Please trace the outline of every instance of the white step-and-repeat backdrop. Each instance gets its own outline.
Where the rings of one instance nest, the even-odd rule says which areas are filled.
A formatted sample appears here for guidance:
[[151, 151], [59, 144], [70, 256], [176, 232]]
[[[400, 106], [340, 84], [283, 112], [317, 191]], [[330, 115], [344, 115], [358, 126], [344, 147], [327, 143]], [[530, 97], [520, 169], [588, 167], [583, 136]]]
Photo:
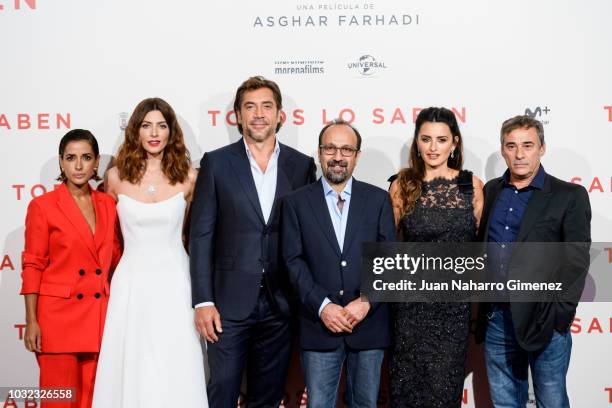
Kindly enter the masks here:
[[[24, 308], [19, 292], [25, 211], [30, 200], [53, 187], [58, 170], [57, 148], [60, 137], [72, 128], [90, 128], [100, 141], [105, 164], [116, 150], [132, 109], [143, 97], [158, 96], [167, 100], [178, 113], [194, 163], [205, 153], [239, 138], [231, 106], [235, 89], [247, 77], [260, 74], [278, 82], [284, 95], [285, 125], [279, 134], [280, 140], [310, 155], [316, 152], [317, 134], [326, 121], [339, 116], [354, 123], [364, 137], [363, 153], [355, 177], [386, 188], [386, 179], [407, 163], [407, 149], [419, 109], [430, 106], [445, 106], [456, 112], [464, 137], [467, 167], [486, 180], [501, 174], [505, 167], [499, 152], [499, 130], [502, 120], [517, 114], [529, 113], [544, 122], [548, 148], [543, 163], [549, 173], [583, 185], [589, 190], [593, 213], [593, 241], [612, 241], [612, 172], [609, 160], [612, 149], [612, 3], [608, 1], [540, 1], [516, 0], [511, 2], [428, 0], [313, 1], [309, 0], [214, 1], [160, 0], [0, 0], [0, 203], [0, 386], [36, 385], [37, 369], [34, 357], [23, 348]], [[612, 407], [612, 309], [609, 303], [585, 303], [580, 305], [573, 328], [574, 345], [569, 377], [569, 390], [574, 407]], [[486, 384], [477, 349], [473, 350], [465, 383], [464, 407], [487, 407]], [[296, 390], [287, 391], [292, 404], [296, 403]]]

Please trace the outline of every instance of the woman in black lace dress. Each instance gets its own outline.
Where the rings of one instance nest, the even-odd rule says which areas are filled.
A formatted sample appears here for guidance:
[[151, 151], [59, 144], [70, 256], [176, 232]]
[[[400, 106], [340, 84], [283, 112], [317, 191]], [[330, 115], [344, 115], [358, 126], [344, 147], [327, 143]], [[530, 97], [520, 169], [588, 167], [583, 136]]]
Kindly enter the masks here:
[[[470, 172], [462, 169], [462, 139], [456, 119], [452, 112], [444, 108], [427, 108], [418, 114], [414, 136], [410, 151], [409, 168], [402, 169], [397, 175], [392, 177], [390, 191], [399, 236], [403, 241], [416, 242], [465, 242], [474, 240], [482, 206], [482, 182]], [[448, 408], [461, 406], [469, 329], [470, 303], [415, 303], [394, 303], [393, 337], [394, 341], [390, 363], [390, 394], [392, 407]]]

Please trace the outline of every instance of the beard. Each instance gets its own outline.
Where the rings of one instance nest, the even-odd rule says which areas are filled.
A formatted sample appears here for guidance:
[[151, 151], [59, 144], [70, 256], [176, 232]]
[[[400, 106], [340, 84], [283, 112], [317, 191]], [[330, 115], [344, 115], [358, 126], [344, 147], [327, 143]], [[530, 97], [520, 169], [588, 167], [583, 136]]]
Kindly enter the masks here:
[[269, 127], [260, 131], [254, 131], [247, 126], [243, 128], [245, 135], [250, 138], [257, 142], [262, 142], [266, 140], [275, 134], [275, 129], [269, 125]]
[[[348, 170], [348, 163], [343, 160], [332, 160], [327, 161], [327, 167], [325, 173], [325, 177], [329, 183], [335, 185], [340, 184], [346, 181], [351, 175]], [[335, 166], [340, 166], [345, 170], [341, 173], [332, 172], [331, 168]]]

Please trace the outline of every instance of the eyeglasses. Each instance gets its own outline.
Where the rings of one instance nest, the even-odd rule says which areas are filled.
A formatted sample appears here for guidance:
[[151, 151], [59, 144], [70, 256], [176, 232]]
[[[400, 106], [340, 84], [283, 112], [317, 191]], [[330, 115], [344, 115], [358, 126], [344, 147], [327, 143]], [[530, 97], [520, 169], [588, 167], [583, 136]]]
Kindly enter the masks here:
[[334, 145], [320, 145], [319, 147], [322, 152], [326, 155], [330, 155], [331, 156], [335, 155], [338, 150], [340, 150], [341, 155], [345, 157], [350, 157], [354, 155], [354, 154], [360, 150], [349, 146], [338, 147]]

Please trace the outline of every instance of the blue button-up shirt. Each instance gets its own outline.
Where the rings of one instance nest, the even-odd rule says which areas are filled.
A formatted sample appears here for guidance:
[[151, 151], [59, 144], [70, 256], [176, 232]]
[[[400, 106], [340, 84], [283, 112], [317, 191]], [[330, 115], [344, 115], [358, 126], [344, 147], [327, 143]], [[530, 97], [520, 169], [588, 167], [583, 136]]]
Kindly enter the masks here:
[[510, 184], [510, 174], [508, 169], [503, 176], [503, 186], [491, 215], [488, 232], [488, 249], [489, 265], [493, 266], [493, 271], [497, 271], [500, 277], [505, 277], [508, 263], [512, 249], [512, 243], [516, 241], [523, 217], [530, 199], [535, 189], [542, 190], [546, 174], [542, 165], [540, 165], [535, 177], [528, 186], [518, 190], [514, 185]]
[[[321, 177], [323, 187], [323, 191], [329, 213], [340, 250], [342, 252], [349, 210], [352, 187], [352, 177], [348, 180], [343, 190], [339, 194], [344, 201], [342, 213], [338, 207], [338, 195], [324, 177]], [[327, 304], [331, 303], [330, 299], [326, 297], [319, 308], [319, 316]]]

